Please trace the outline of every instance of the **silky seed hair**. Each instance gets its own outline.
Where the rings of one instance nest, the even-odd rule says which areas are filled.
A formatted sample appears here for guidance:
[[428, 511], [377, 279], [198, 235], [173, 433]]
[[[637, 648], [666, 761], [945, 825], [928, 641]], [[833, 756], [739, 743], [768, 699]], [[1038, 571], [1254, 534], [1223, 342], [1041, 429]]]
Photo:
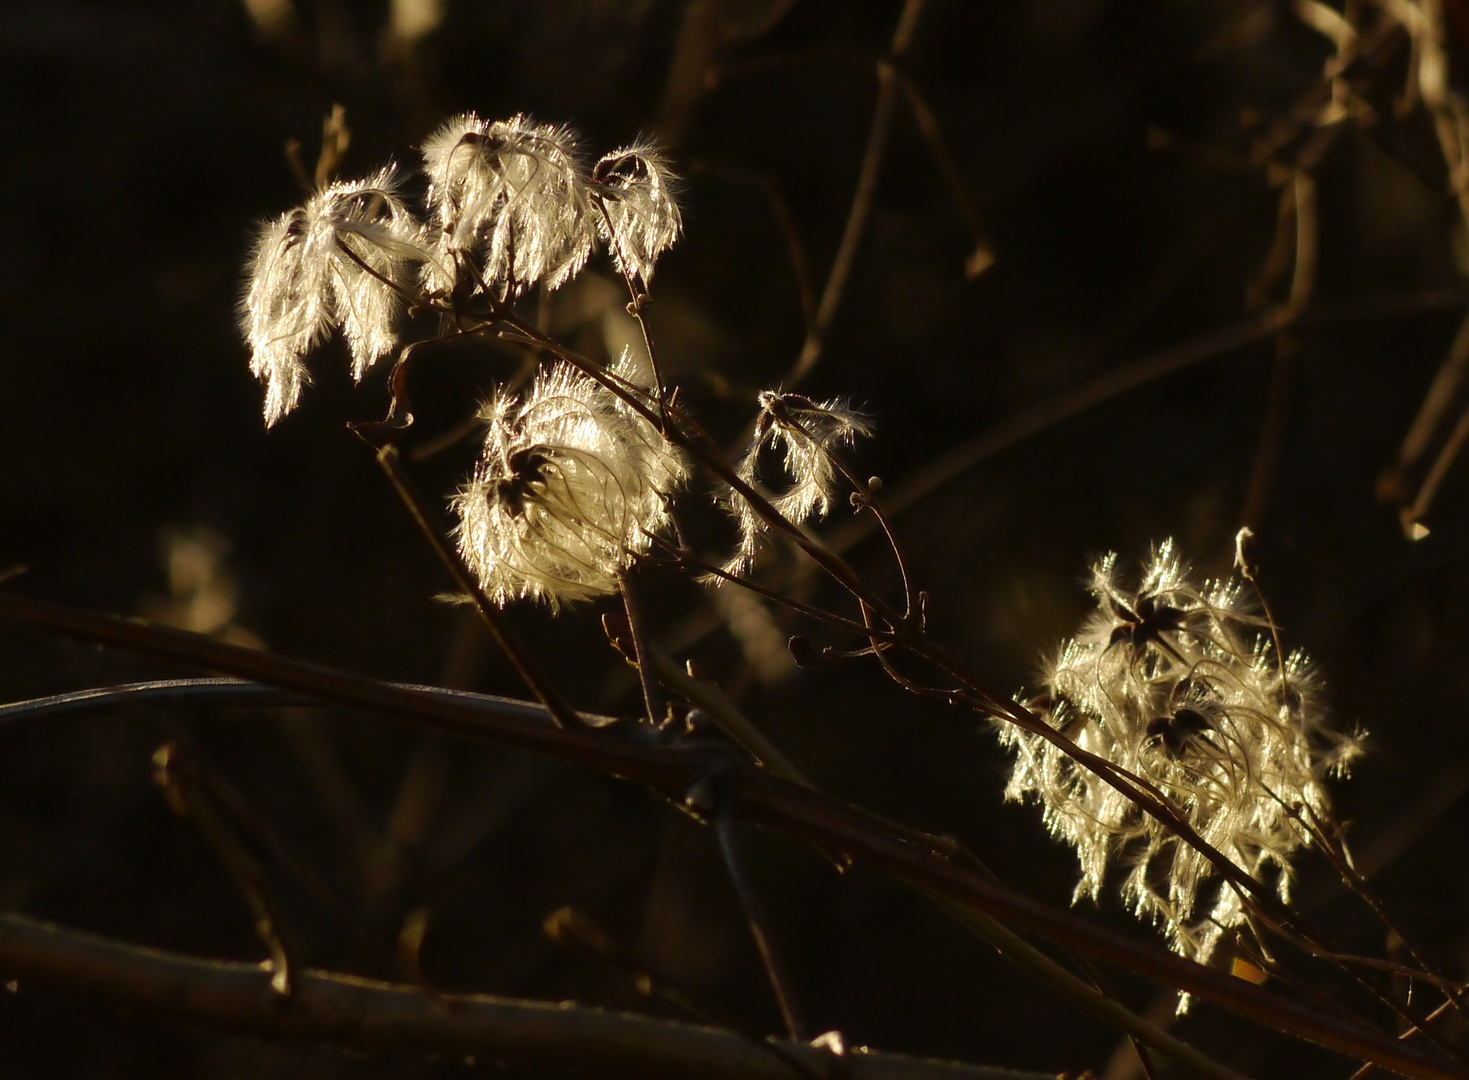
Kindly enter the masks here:
[[655, 143], [643, 140], [603, 156], [593, 168], [592, 176], [601, 211], [596, 222], [599, 232], [608, 245], [619, 271], [630, 279], [639, 292], [646, 292], [658, 257], [679, 239], [683, 223], [676, 199], [678, 179]]
[[[552, 608], [618, 591], [620, 575], [650, 550], [655, 536], [670, 527], [668, 500], [687, 477], [686, 459], [636, 409], [588, 376], [562, 362], [543, 370], [526, 398], [500, 393], [481, 412], [488, 426], [483, 456], [471, 480], [453, 499], [459, 551], [491, 599], [500, 606], [520, 597], [543, 601]], [[614, 378], [629, 379], [635, 365], [626, 356], [609, 371]]]
[[[513, 297], [537, 282], [552, 290], [565, 283], [584, 265], [598, 239], [589, 183], [577, 153], [575, 135], [569, 128], [540, 125], [521, 113], [506, 121], [487, 122], [470, 112], [447, 121], [423, 143], [424, 170], [429, 181], [428, 200], [437, 229], [436, 242], [444, 264], [455, 267], [456, 278], [467, 274], [477, 287], [501, 300]], [[429, 267], [424, 282], [431, 291], [447, 293], [456, 282], [443, 279], [438, 267]]]
[[[1076, 637], [1066, 641], [1045, 665], [1042, 690], [1026, 703], [1073, 743], [1153, 783], [1206, 842], [1288, 902], [1291, 882], [1290, 857], [1310, 839], [1300, 818], [1324, 820], [1330, 811], [1324, 779], [1342, 772], [1360, 750], [1360, 736], [1346, 736], [1325, 725], [1318, 675], [1303, 652], [1281, 658], [1238, 580], [1196, 582], [1169, 539], [1156, 547], [1135, 590], [1125, 587], [1112, 554], [1094, 566], [1091, 587], [1098, 605]], [[1111, 864], [1125, 868], [1119, 894], [1136, 915], [1163, 928], [1174, 951], [1206, 963], [1224, 934], [1244, 924], [1246, 913], [1239, 891], [1221, 882], [1206, 858], [1126, 797], [1041, 737], [1006, 723], [998, 728], [1002, 741], [1016, 753], [1006, 798], [1040, 803], [1049, 831], [1075, 848], [1082, 872], [1072, 900], [1100, 897]]]
[[[764, 391], [758, 397], [761, 410], [752, 441], [736, 466], [739, 478], [752, 486], [785, 487], [779, 494], [770, 495], [769, 502], [780, 515], [795, 523], [826, 518], [834, 499], [839, 499], [844, 486], [833, 453], [872, 431], [870, 418], [840, 398], [817, 403], [798, 394]], [[740, 576], [752, 567], [769, 527], [739, 492], [728, 491], [723, 503], [738, 525], [739, 539], [735, 553], [722, 568], [724, 575]], [[780, 455], [782, 474], [773, 485], [760, 475], [761, 454], [768, 449]], [[716, 574], [708, 580], [716, 584], [726, 580]]]
[[426, 257], [421, 227], [400, 198], [394, 170], [391, 166], [361, 181], [335, 182], [310, 197], [304, 205], [266, 223], [259, 231], [249, 265], [249, 287], [241, 306], [241, 322], [252, 351], [251, 372], [266, 385], [265, 420], [271, 426], [294, 408], [309, 377], [304, 357], [335, 326], [340, 326], [351, 350], [353, 379], [360, 380], [368, 368], [396, 347], [395, 320], [402, 306], [397, 287], [405, 278], [406, 263]]

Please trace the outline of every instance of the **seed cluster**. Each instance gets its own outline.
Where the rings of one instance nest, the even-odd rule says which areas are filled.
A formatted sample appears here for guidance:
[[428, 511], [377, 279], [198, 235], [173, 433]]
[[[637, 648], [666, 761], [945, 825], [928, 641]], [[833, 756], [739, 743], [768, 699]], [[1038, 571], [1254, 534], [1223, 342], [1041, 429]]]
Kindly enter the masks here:
[[[1204, 840], [1260, 881], [1272, 882], [1282, 900], [1289, 898], [1290, 856], [1309, 839], [1302, 818], [1328, 813], [1324, 777], [1341, 772], [1358, 751], [1359, 739], [1332, 731], [1323, 721], [1319, 681], [1303, 652], [1279, 656], [1265, 622], [1246, 601], [1240, 579], [1195, 583], [1170, 540], [1158, 545], [1135, 588], [1125, 588], [1110, 554], [1094, 567], [1091, 589], [1098, 605], [1077, 636], [1065, 642], [1045, 668], [1042, 690], [1027, 703], [1073, 743], [1153, 784]], [[1082, 870], [1074, 899], [1100, 896], [1110, 864], [1126, 868], [1120, 894], [1138, 915], [1163, 926], [1176, 952], [1206, 962], [1225, 933], [1245, 922], [1240, 893], [1219, 880], [1207, 858], [1127, 797], [1043, 737], [1006, 724], [999, 735], [1017, 755], [1006, 794], [1010, 800], [1040, 802], [1050, 832], [1075, 847]]]

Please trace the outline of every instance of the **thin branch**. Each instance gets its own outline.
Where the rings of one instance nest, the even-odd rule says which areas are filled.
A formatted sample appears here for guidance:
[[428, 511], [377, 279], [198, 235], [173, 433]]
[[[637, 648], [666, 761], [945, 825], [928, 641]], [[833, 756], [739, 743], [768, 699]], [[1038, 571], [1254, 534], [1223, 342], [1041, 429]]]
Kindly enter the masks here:
[[965, 263], [965, 278], [972, 281], [983, 275], [995, 262], [995, 253], [988, 235], [983, 226], [977, 206], [969, 190], [936, 114], [917, 85], [900, 66], [894, 66], [894, 73], [920, 131], [928, 144], [937, 168], [949, 191], [961, 216], [971, 232], [973, 247]]
[[618, 579], [635, 655], [632, 659], [637, 668], [647, 717], [650, 724], [659, 727], [668, 717], [668, 706], [660, 684], [653, 671], [648, 630], [631, 572], [626, 571], [619, 574]]
[[[884, 492], [884, 506], [890, 517], [897, 517], [972, 468], [1011, 447], [1128, 392], [1187, 367], [1217, 358], [1271, 337], [1278, 329], [1275, 314], [1263, 313], [1215, 329], [1103, 371], [1087, 381], [1026, 408], [965, 443], [950, 449]], [[1312, 309], [1295, 320], [1295, 326], [1319, 326], [1360, 319], [1464, 307], [1466, 293], [1460, 288], [1384, 298], [1375, 301]], [[826, 546], [835, 553], [845, 553], [877, 528], [874, 521], [858, 518], [830, 531]]]
[[581, 718], [558, 689], [551, 683], [535, 660], [514, 635], [498, 609], [486, 595], [458, 555], [448, 544], [441, 530], [433, 521], [427, 503], [419, 494], [402, 466], [396, 449], [391, 444], [379, 447], [377, 459], [423, 535], [460, 588], [471, 598], [491, 635], [535, 696], [543, 703], [554, 720], [562, 726], [578, 726]]
[[[246, 707], [263, 708], [321, 704], [306, 695], [282, 690], [266, 684], [235, 678], [191, 678], [126, 683], [65, 693], [0, 706], [0, 724], [50, 718], [60, 715], [88, 715], [138, 707], [194, 708]], [[418, 684], [394, 683], [384, 684], [419, 694], [445, 697], [511, 717], [530, 720], [549, 720], [551, 716], [542, 704], [504, 697]], [[616, 722], [615, 718], [582, 712], [578, 717], [588, 726], [603, 727]]]
[[1291, 402], [1299, 364], [1300, 345], [1291, 332], [1284, 329], [1276, 337], [1276, 356], [1262, 428], [1240, 515], [1241, 524], [1245, 527], [1259, 527], [1264, 516], [1289, 427]]
[[789, 1036], [792, 1040], [807, 1041], [809, 1035], [791, 985], [790, 977], [776, 943], [774, 935], [740, 849], [733, 820], [721, 809], [714, 814], [713, 825], [728, 873], [745, 915]]
[[[1091, 983], [1106, 997], [1112, 1000], [1117, 1000], [1118, 996], [1115, 990], [1096, 965], [1083, 957], [1077, 957], [1076, 962]], [[1128, 1033], [1127, 1038], [1133, 1049], [1137, 1061], [1144, 1074], [1146, 1080], [1159, 1080], [1146, 1044], [1138, 1036]]]
[[1415, 468], [1438, 430], [1449, 408], [1457, 396], [1466, 376], [1469, 372], [1469, 317], [1466, 317], [1458, 329], [1442, 364], [1432, 380], [1419, 411], [1405, 435], [1398, 455], [1397, 468], [1402, 475], [1401, 484], [1406, 484], [1406, 473]]
[[[732, 1031], [559, 1002], [542, 1002], [482, 995], [429, 994], [420, 988], [313, 970], [300, 971], [295, 995], [286, 1009], [270, 999], [269, 974], [254, 964], [198, 960], [154, 949], [131, 946], [13, 914], [0, 915], [0, 969], [21, 982], [85, 996], [154, 1015], [190, 1020], [254, 1036], [319, 1040], [386, 1053], [422, 1053], [445, 1056], [479, 1055], [521, 1066], [599, 1076], [635, 1075], [653, 1080], [789, 1080], [800, 1075], [782, 1056], [822, 1076], [830, 1069], [830, 1053], [803, 1043], [779, 1043], [780, 1057]], [[1024, 1073], [870, 1051], [850, 1058], [852, 1080], [1045, 1080], [1053, 1074]]]
[[1401, 511], [1402, 523], [1406, 534], [1413, 539], [1421, 538], [1426, 532], [1421, 523], [1432, 504], [1443, 481], [1469, 438], [1469, 407], [1466, 407], [1444, 444], [1423, 482], [1411, 505]]
[[925, 0], [906, 0], [891, 42], [889, 56], [878, 60], [877, 67], [879, 86], [867, 142], [846, 224], [812, 323], [796, 363], [783, 382], [788, 388], [796, 385], [809, 374], [821, 357], [827, 332], [833, 322], [846, 288], [871, 212], [899, 92], [894, 64], [909, 48]]
[[266, 868], [243, 844], [225, 815], [221, 814], [210, 794], [208, 776], [182, 754], [177, 744], [171, 743], [161, 748], [153, 757], [155, 783], [161, 788], [167, 801], [176, 814], [193, 822], [215, 851], [247, 902], [255, 919], [254, 929], [269, 951], [270, 988], [276, 993], [289, 996], [295, 993], [295, 966]]
[[1066, 998], [1124, 1032], [1128, 1038], [1151, 1047], [1179, 1064], [1213, 1080], [1247, 1080], [1241, 1074], [1216, 1061], [1142, 1017], [1128, 1010], [1111, 996], [1087, 984], [1000, 923], [982, 913], [944, 899], [930, 896], [960, 923], [990, 944], [1006, 959], [1039, 979]]
[[[630, 298], [625, 310], [636, 322], [640, 331], [655, 387], [655, 395], [658, 407], [658, 431], [664, 433], [668, 423], [668, 406], [665, 386], [651, 333], [646, 320], [645, 313], [650, 297], [637, 287], [629, 267], [629, 261], [619, 255], [617, 262]], [[620, 238], [602, 197], [598, 194], [593, 197], [609, 234], [620, 247]]]
[[755, 188], [763, 194], [784, 237], [802, 314], [803, 325], [809, 333], [814, 324], [816, 303], [809, 258], [788, 205], [774, 181], [764, 174], [740, 167], [706, 162], [693, 162], [690, 167], [693, 171], [746, 184]]
[[724, 1028], [738, 1033], [809, 1080], [823, 1080], [822, 1074], [809, 1069], [802, 1061], [787, 1054], [782, 1044], [738, 1021], [722, 1015], [695, 1000], [695, 996], [618, 942], [581, 912], [567, 905], [550, 914], [543, 922], [543, 931], [553, 942], [611, 964], [631, 975], [634, 987], [643, 995], [663, 1000], [696, 1022]]

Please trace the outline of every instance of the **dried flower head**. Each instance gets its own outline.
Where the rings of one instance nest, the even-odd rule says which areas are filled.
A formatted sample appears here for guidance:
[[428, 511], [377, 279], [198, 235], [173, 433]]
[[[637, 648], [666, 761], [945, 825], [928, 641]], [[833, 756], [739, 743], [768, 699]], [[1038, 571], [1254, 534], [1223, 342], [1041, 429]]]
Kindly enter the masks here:
[[[1296, 815], [1326, 817], [1329, 808], [1323, 778], [1342, 771], [1359, 750], [1359, 739], [1331, 731], [1323, 722], [1318, 680], [1302, 652], [1279, 659], [1263, 622], [1243, 600], [1239, 580], [1195, 583], [1169, 540], [1157, 547], [1135, 591], [1123, 587], [1113, 554], [1095, 565], [1091, 589], [1099, 605], [1077, 636], [1064, 644], [1045, 671], [1045, 687], [1029, 704], [1073, 743], [1153, 783], [1202, 838], [1255, 878], [1272, 882], [1283, 901], [1289, 896], [1291, 854], [1310, 839]], [[1118, 860], [1128, 867], [1120, 892], [1137, 915], [1164, 926], [1175, 952], [1206, 962], [1224, 932], [1245, 922], [1240, 893], [1220, 881], [1205, 857], [1124, 796], [1043, 738], [1005, 724], [1000, 737], [1017, 754], [1006, 797], [1041, 802], [1050, 832], [1074, 846], [1082, 868], [1074, 899], [1099, 896], [1109, 864]]]
[[[445, 264], [456, 268], [455, 276], [471, 281], [501, 299], [516, 295], [538, 281], [555, 290], [583, 266], [595, 243], [598, 229], [592, 213], [591, 189], [578, 160], [571, 130], [539, 124], [520, 114], [507, 121], [487, 122], [468, 112], [452, 119], [426, 140], [422, 148], [429, 185], [428, 200], [440, 230], [437, 240]], [[428, 266], [425, 282], [432, 291], [448, 292], [456, 282], [446, 279], [440, 266]]]
[[[782, 493], [769, 497], [772, 505], [784, 518], [797, 523], [825, 518], [841, 484], [834, 451], [872, 432], [869, 418], [840, 398], [818, 403], [798, 394], [762, 391], [758, 398], [761, 409], [752, 441], [738, 464], [737, 475], [752, 487], [766, 478], [760, 476], [761, 454], [768, 450], [783, 453], [781, 467], [787, 485]], [[722, 569], [726, 574], [738, 575], [750, 569], [768, 526], [743, 496], [732, 491], [726, 496], [727, 507], [738, 522], [740, 537], [736, 553]]]
[[630, 278], [641, 292], [647, 290], [658, 256], [676, 242], [681, 233], [682, 218], [675, 198], [677, 179], [659, 149], [651, 142], [640, 142], [608, 154], [597, 162], [592, 175], [605, 217], [597, 220], [599, 231], [608, 244], [620, 272]]
[[353, 378], [360, 380], [367, 369], [396, 345], [393, 323], [401, 304], [394, 284], [402, 278], [406, 261], [424, 258], [421, 227], [399, 198], [391, 166], [362, 181], [334, 183], [311, 197], [306, 204], [264, 225], [259, 233], [250, 265], [250, 284], [242, 306], [242, 324], [253, 351], [251, 371], [268, 385], [264, 413], [270, 426], [296, 406], [303, 385], [310, 380], [303, 358], [335, 324], [342, 327], [353, 356]]
[[[525, 400], [500, 393], [481, 413], [489, 426], [482, 459], [472, 479], [452, 501], [460, 522], [457, 532], [459, 551], [487, 594], [499, 605], [521, 596], [545, 600], [551, 607], [617, 591], [619, 575], [650, 548], [655, 534], [669, 526], [668, 497], [686, 479], [685, 459], [639, 412], [591, 378], [563, 363], [542, 372]], [[633, 366], [626, 356], [610, 370], [616, 376], [627, 379]]]

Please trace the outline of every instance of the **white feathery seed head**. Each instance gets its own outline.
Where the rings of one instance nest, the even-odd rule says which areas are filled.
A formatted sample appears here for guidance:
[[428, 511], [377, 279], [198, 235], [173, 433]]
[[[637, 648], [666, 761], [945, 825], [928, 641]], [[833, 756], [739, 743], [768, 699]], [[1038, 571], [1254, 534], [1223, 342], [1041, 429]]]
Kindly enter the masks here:
[[[459, 551], [493, 602], [502, 605], [517, 597], [544, 600], [551, 607], [617, 591], [620, 574], [651, 549], [654, 535], [670, 527], [668, 500], [687, 477], [686, 459], [641, 413], [593, 379], [562, 362], [541, 371], [527, 397], [498, 394], [480, 414], [488, 425], [483, 456], [471, 480], [453, 499]], [[626, 355], [609, 372], [627, 380], [634, 367]], [[640, 393], [646, 404], [654, 401], [650, 394]]]
[[[785, 489], [768, 500], [784, 518], [797, 523], [825, 518], [842, 485], [833, 452], [872, 432], [870, 418], [840, 398], [818, 403], [798, 394], [762, 391], [758, 398], [761, 410], [751, 443], [737, 465], [737, 475], [748, 484], [771, 487], [760, 474], [762, 452], [770, 449], [780, 454]], [[738, 523], [740, 536], [736, 554], [722, 567], [724, 573], [737, 576], [747, 571], [753, 563], [768, 525], [739, 493], [731, 490], [725, 497], [727, 507]], [[723, 580], [716, 575], [711, 579], [715, 584]]]
[[632, 279], [640, 291], [646, 292], [657, 258], [677, 241], [681, 233], [682, 221], [676, 198], [678, 180], [658, 147], [651, 142], [639, 141], [630, 146], [605, 155], [595, 165], [591, 176], [605, 216], [598, 215], [598, 231], [607, 242], [619, 271]]
[[294, 408], [309, 375], [303, 358], [334, 325], [342, 328], [352, 354], [354, 379], [359, 379], [372, 364], [396, 346], [393, 322], [401, 306], [398, 293], [388, 282], [401, 282], [406, 262], [425, 258], [421, 227], [399, 197], [392, 166], [364, 180], [332, 183], [301, 206], [262, 226], [249, 265], [249, 287], [241, 308], [242, 325], [252, 350], [251, 371], [266, 384], [265, 419], [270, 426]]
[[[1329, 811], [1324, 778], [1340, 773], [1359, 752], [1360, 737], [1333, 732], [1324, 723], [1318, 678], [1303, 652], [1279, 659], [1266, 623], [1243, 598], [1239, 580], [1195, 582], [1169, 539], [1156, 547], [1136, 589], [1124, 587], [1111, 554], [1094, 566], [1091, 587], [1098, 605], [1077, 636], [1067, 641], [1046, 664], [1043, 689], [1026, 704], [1077, 745], [1153, 783], [1204, 840], [1288, 901], [1291, 854], [1310, 838], [1293, 814], [1324, 819]], [[1109, 864], [1127, 867], [1120, 894], [1137, 915], [1163, 927], [1175, 952], [1206, 963], [1224, 933], [1245, 923], [1245, 910], [1237, 890], [1219, 880], [1207, 858], [1051, 742], [1005, 722], [998, 733], [1016, 755], [1006, 798], [1041, 803], [1050, 832], [1075, 847], [1082, 871], [1073, 899], [1099, 897]]]
[[[421, 146], [429, 182], [428, 199], [438, 229], [437, 242], [444, 263], [457, 268], [456, 275], [469, 274], [496, 297], [506, 300], [538, 281], [553, 290], [566, 282], [584, 265], [597, 239], [597, 226], [592, 212], [591, 191], [576, 151], [574, 134], [567, 128], [536, 124], [524, 115], [491, 123], [469, 112], [447, 121]], [[454, 284], [438, 266], [428, 266], [424, 283], [431, 291], [448, 292]]]

